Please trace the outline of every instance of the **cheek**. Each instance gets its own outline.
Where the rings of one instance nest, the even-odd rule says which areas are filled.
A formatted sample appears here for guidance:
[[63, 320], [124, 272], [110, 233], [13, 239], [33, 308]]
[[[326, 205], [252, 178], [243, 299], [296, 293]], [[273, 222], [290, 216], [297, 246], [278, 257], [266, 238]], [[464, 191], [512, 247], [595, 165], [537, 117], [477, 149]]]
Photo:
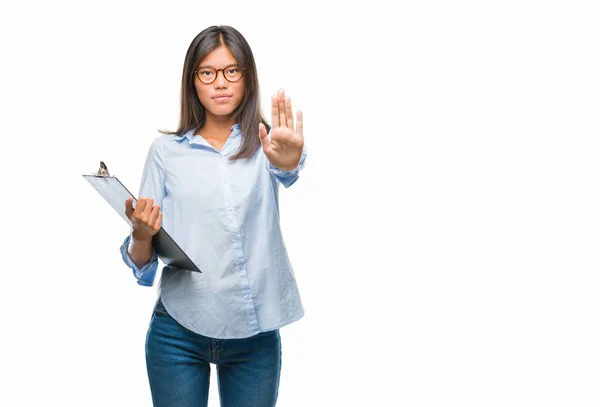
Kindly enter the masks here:
[[243, 82], [242, 84], [236, 84], [235, 94], [236, 100], [236, 104], [239, 104], [242, 100], [244, 96], [245, 91]]
[[210, 99], [210, 97], [209, 93], [205, 87], [199, 86], [196, 85], [196, 93], [200, 101], [203, 105]]

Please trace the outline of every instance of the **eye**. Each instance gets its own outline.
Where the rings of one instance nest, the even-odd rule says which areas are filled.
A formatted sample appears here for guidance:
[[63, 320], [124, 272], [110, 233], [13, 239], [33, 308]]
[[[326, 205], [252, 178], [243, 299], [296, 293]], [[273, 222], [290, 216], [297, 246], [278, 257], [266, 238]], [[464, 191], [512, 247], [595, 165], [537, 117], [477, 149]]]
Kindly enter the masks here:
[[237, 68], [232, 68], [228, 69], [227, 73], [229, 74], [233, 74], [238, 72], [240, 70]]
[[204, 70], [204, 69], [199, 71], [199, 74], [203, 76], [209, 76], [213, 75], [213, 72], [210, 70]]

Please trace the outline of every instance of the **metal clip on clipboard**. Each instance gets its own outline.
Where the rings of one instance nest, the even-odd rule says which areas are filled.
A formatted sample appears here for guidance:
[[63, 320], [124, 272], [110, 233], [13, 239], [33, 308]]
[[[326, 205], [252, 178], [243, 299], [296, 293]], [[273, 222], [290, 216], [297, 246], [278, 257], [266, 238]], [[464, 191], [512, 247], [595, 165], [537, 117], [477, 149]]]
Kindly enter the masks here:
[[[133, 194], [121, 183], [117, 177], [111, 176], [104, 162], [101, 161], [99, 169], [96, 174], [82, 175], [119, 214], [131, 227], [131, 222], [125, 212], [125, 201], [132, 195], [134, 203], [138, 201]], [[197, 272], [201, 272], [198, 268], [165, 230], [161, 227], [159, 231], [152, 237], [152, 245], [158, 256], [164, 264], [175, 268]]]

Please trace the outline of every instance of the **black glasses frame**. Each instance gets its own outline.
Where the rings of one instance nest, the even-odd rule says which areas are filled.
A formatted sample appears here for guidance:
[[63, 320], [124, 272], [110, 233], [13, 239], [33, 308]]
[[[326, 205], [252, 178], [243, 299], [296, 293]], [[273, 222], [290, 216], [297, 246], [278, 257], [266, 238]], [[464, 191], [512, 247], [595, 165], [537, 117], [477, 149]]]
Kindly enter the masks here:
[[[242, 67], [237, 64], [233, 64], [225, 67], [221, 69], [216, 69], [212, 67], [200, 67], [197, 69], [193, 71], [193, 72], [200, 81], [204, 84], [212, 84], [217, 78], [220, 70], [223, 74], [223, 76], [228, 82], [233, 83], [234, 83], [240, 80], [244, 75], [245, 68]], [[210, 82], [205, 82], [200, 78], [199, 73], [199, 72], [201, 68], [209, 68], [214, 70], [215, 71], [215, 75], [214, 79]], [[228, 79], [226, 75], [225, 74], [225, 70], [230, 69], [228, 68], [235, 67], [239, 68], [242, 75], [241, 75], [239, 79], [233, 81]]]

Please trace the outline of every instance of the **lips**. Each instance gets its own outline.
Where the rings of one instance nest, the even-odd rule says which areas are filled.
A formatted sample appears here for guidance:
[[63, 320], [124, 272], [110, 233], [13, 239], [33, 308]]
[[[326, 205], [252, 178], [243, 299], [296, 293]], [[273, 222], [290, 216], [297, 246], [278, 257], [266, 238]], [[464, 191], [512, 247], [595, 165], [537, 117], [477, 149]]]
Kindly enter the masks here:
[[220, 95], [216, 95], [211, 98], [218, 104], [227, 104], [231, 99], [231, 95], [227, 95], [224, 94]]

